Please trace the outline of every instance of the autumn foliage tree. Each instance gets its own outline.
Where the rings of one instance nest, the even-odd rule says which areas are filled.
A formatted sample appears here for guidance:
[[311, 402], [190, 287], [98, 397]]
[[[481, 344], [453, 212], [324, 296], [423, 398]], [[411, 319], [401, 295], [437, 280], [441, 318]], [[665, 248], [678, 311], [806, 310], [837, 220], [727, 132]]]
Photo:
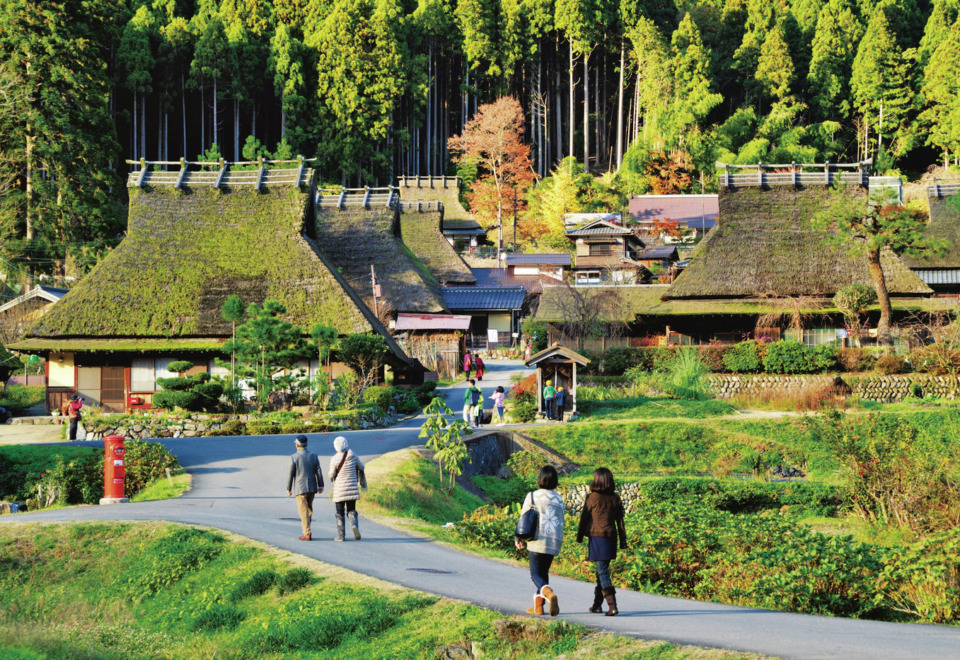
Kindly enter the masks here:
[[656, 233], [666, 235], [675, 238], [680, 238], [683, 234], [683, 229], [678, 221], [672, 220], [668, 218], [656, 218], [653, 222], [653, 226]]
[[498, 231], [498, 259], [502, 244], [502, 229], [504, 208], [512, 208], [513, 189], [525, 189], [536, 178], [530, 160], [530, 146], [523, 143], [523, 111], [518, 101], [511, 97], [501, 97], [492, 104], [482, 105], [473, 119], [467, 123], [462, 134], [448, 139], [448, 147], [456, 163], [472, 161], [477, 164], [480, 175], [470, 200], [472, 208], [495, 210], [496, 224]]
[[676, 151], [669, 154], [663, 151], [651, 152], [646, 168], [646, 172], [653, 194], [679, 194], [687, 192], [690, 188], [692, 183], [691, 171], [692, 167], [690, 156], [683, 151]]

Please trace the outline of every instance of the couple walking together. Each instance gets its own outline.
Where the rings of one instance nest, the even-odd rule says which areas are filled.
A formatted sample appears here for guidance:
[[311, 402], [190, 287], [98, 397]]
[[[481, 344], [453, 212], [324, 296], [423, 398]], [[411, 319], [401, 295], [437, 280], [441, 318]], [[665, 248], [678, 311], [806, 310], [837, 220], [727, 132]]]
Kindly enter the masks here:
[[[588, 612], [603, 613], [602, 605], [605, 599], [608, 606], [607, 617], [619, 614], [610, 573], [610, 562], [617, 556], [618, 546], [626, 548], [623, 503], [614, 490], [614, 477], [608, 468], [598, 468], [595, 472], [578, 526], [577, 543], [581, 543], [584, 537], [588, 538], [588, 561], [594, 561], [596, 572], [596, 584], [593, 603]], [[563, 542], [564, 504], [556, 490], [559, 475], [553, 466], [547, 465], [540, 469], [537, 481], [539, 488], [526, 496], [520, 516], [533, 507], [538, 513], [537, 531], [534, 538], [526, 542], [529, 558], [529, 567], [531, 578], [537, 590], [534, 596], [534, 605], [527, 610], [527, 614], [540, 615], [546, 612], [555, 617], [559, 612], [558, 596], [549, 585], [549, 570], [555, 556], [559, 554]], [[515, 537], [515, 546], [519, 551], [523, 546], [523, 541]]]
[[[349, 447], [346, 438], [339, 436], [334, 439], [335, 454], [331, 460], [328, 475], [333, 485], [331, 498], [334, 502], [337, 533], [336, 541], [345, 541], [345, 518], [349, 513], [354, 539], [361, 540], [358, 524], [358, 515], [355, 507], [362, 488], [366, 488], [364, 465]], [[292, 455], [287, 487], [287, 496], [296, 495], [298, 510], [302, 525], [303, 534], [298, 540], [310, 541], [312, 537], [311, 528], [314, 496], [324, 491], [324, 482], [318, 457], [307, 450], [308, 439], [303, 434], [295, 437], [297, 452]]]

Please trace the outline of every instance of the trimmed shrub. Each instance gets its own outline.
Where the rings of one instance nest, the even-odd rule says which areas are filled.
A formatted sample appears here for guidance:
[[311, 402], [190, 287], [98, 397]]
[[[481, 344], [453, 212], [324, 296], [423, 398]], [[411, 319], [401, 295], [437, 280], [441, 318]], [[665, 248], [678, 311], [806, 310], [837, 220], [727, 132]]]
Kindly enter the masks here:
[[392, 388], [387, 386], [372, 386], [365, 389], [363, 395], [363, 399], [364, 403], [379, 406], [383, 411], [387, 411], [392, 404], [393, 396]]
[[531, 422], [535, 419], [537, 411], [537, 404], [530, 401], [520, 400], [508, 411], [508, 413], [512, 421], [519, 423], [526, 423]]
[[763, 360], [764, 370], [769, 373], [789, 374], [812, 373], [815, 369], [815, 365], [810, 358], [808, 349], [800, 342], [793, 340], [782, 340], [768, 344], [766, 354]]
[[876, 372], [882, 375], [888, 375], [904, 373], [908, 370], [906, 361], [901, 356], [895, 355], [881, 355], [876, 360], [874, 368]]
[[190, 411], [197, 411], [202, 409], [202, 405], [203, 397], [194, 391], [182, 391], [162, 390], [154, 394], [152, 400], [153, 408], [171, 410], [178, 408]]
[[837, 350], [837, 360], [840, 366], [844, 371], [853, 372], [866, 371], [872, 369], [876, 361], [876, 357], [873, 353], [860, 348], [841, 348]]
[[128, 496], [137, 493], [152, 481], [166, 477], [166, 468], [177, 470], [180, 466], [175, 456], [160, 443], [137, 440], [127, 440], [125, 444], [126, 484], [125, 489]]
[[817, 372], [831, 371], [836, 369], [838, 362], [837, 358], [838, 350], [836, 345], [832, 344], [822, 344], [807, 350], [809, 359]]
[[280, 425], [280, 431], [284, 434], [300, 434], [314, 432], [314, 430], [312, 426], [300, 421], [295, 421], [291, 422], [287, 422]]
[[703, 346], [697, 347], [697, 352], [699, 357], [702, 362], [710, 372], [720, 372], [724, 371], [724, 360], [725, 356], [730, 349], [728, 346], [714, 345]]
[[753, 340], [739, 343], [730, 348], [723, 357], [723, 364], [726, 369], [733, 373], [755, 373], [760, 371], [763, 367], [760, 348], [760, 342]]
[[279, 424], [276, 422], [268, 420], [257, 420], [255, 421], [250, 421], [247, 425], [247, 434], [252, 435], [271, 435], [278, 434], [281, 432]]
[[210, 430], [206, 432], [205, 436], [239, 436], [246, 435], [246, 425], [241, 420], [228, 420], [222, 424], [220, 429]]

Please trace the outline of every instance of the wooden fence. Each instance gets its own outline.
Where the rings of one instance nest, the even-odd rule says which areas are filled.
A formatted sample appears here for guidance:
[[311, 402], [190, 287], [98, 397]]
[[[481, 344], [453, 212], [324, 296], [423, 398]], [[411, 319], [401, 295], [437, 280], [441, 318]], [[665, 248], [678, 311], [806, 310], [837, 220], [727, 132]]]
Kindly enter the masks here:
[[[135, 168], [128, 174], [127, 187], [160, 186], [178, 188], [185, 187], [211, 187], [215, 188], [252, 187], [258, 191], [265, 186], [299, 187], [309, 185], [314, 171], [305, 165], [312, 160], [299, 157], [295, 160], [267, 160], [228, 162], [222, 159], [218, 161], [147, 161], [125, 161]], [[232, 169], [237, 167], [248, 167], [252, 169]], [[173, 166], [179, 169], [165, 169]]]
[[398, 182], [399, 187], [420, 188], [440, 188], [444, 189], [451, 188], [458, 188], [462, 185], [460, 177], [456, 176], [399, 176]]
[[383, 207], [396, 210], [400, 200], [400, 192], [398, 187], [388, 186], [390, 187], [372, 188], [368, 187], [360, 188], [326, 188], [318, 190], [315, 201], [317, 210], [327, 210], [332, 209], [341, 210], [362, 208], [367, 209], [378, 207]]
[[[724, 171], [720, 178], [720, 185], [727, 187], [788, 185], [831, 185], [837, 181], [864, 186], [869, 184], [869, 169], [872, 159], [858, 163], [846, 164], [833, 164], [829, 163], [817, 164], [771, 164], [739, 165], [717, 162], [716, 167]], [[749, 172], [731, 173], [731, 170], [753, 170]]]
[[399, 206], [401, 212], [415, 212], [419, 213], [423, 212], [438, 211], [442, 213], [444, 209], [443, 203], [440, 201], [425, 201], [418, 200], [414, 201], [400, 201]]
[[936, 198], [939, 197], [946, 197], [954, 195], [960, 192], [960, 179], [952, 179], [950, 180], [935, 180], [933, 185], [928, 186], [928, 196]]

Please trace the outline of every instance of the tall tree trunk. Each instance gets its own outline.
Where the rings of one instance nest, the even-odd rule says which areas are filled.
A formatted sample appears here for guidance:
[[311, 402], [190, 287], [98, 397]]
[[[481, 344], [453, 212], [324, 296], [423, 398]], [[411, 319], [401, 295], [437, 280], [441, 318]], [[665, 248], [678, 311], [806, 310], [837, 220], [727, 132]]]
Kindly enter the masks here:
[[432, 103], [433, 96], [432, 41], [428, 44], [428, 70], [427, 74], [428, 86], [426, 119], [427, 149], [427, 157], [426, 172], [428, 176], [432, 176], [432, 150], [433, 140], [431, 131], [432, 127], [432, 112], [433, 108]]
[[880, 260], [880, 248], [868, 252], [867, 256], [869, 273], [877, 296], [880, 309], [880, 317], [877, 328], [878, 344], [887, 347], [894, 346], [890, 332], [890, 325], [892, 317], [892, 306], [885, 282], [885, 279]]
[[622, 165], [623, 155], [623, 106], [624, 84], [625, 50], [625, 45], [623, 39], [621, 40], [620, 63], [618, 93], [617, 130], [616, 162], [618, 171]]
[[140, 152], [141, 158], [147, 158], [146, 147], [146, 97], [142, 96], [140, 104], [141, 115], [140, 126], [140, 137], [141, 141]]
[[165, 115], [162, 104], [162, 97], [159, 93], [157, 101], [158, 113], [157, 117], [158, 123], [158, 129], [157, 136], [158, 140], [157, 145], [157, 154], [158, 160], [166, 160], [164, 145], [164, 123]]
[[219, 140], [219, 135], [218, 131], [219, 127], [218, 122], [218, 79], [214, 76], [213, 83], [213, 112], [212, 119], [213, 143], [217, 144], [218, 150], [222, 154], [221, 146]]
[[206, 121], [205, 123], [206, 116], [205, 93], [205, 83], [203, 77], [201, 77], [201, 147], [200, 152], [202, 160], [202, 155], [206, 150]]
[[187, 130], [186, 109], [185, 86], [184, 76], [181, 71], [181, 109], [182, 117], [181, 115], [182, 123], [182, 156], [184, 159], [188, 159], [187, 152]]
[[569, 114], [568, 119], [569, 157], [574, 159], [574, 123], [575, 119], [574, 104], [574, 53], [572, 41], [569, 41]]
[[139, 118], [138, 93], [135, 89], [133, 100], [133, 123], [132, 127], [133, 137], [133, 160], [139, 160], [139, 132], [138, 134]]
[[233, 103], [234, 107], [233, 120], [234, 155], [234, 159], [239, 162], [241, 158], [239, 132], [239, 118], [240, 114], [239, 109], [239, 100], [235, 98]]
[[561, 68], [559, 64], [559, 35], [555, 43], [556, 47], [555, 51], [556, 55], [557, 65], [555, 69], [555, 114], [556, 147], [555, 152], [557, 162], [561, 159], [564, 152], [563, 141], [563, 131], [562, 127], [563, 119], [561, 97]]
[[589, 64], [590, 52], [588, 51], [583, 53], [583, 67], [584, 71], [583, 92], [584, 107], [583, 108], [583, 134], [584, 148], [583, 163], [585, 172], [590, 172], [590, 110]]
[[258, 111], [257, 104], [254, 99], [251, 103], [251, 124], [250, 133], [255, 139], [257, 136], [257, 119]]

